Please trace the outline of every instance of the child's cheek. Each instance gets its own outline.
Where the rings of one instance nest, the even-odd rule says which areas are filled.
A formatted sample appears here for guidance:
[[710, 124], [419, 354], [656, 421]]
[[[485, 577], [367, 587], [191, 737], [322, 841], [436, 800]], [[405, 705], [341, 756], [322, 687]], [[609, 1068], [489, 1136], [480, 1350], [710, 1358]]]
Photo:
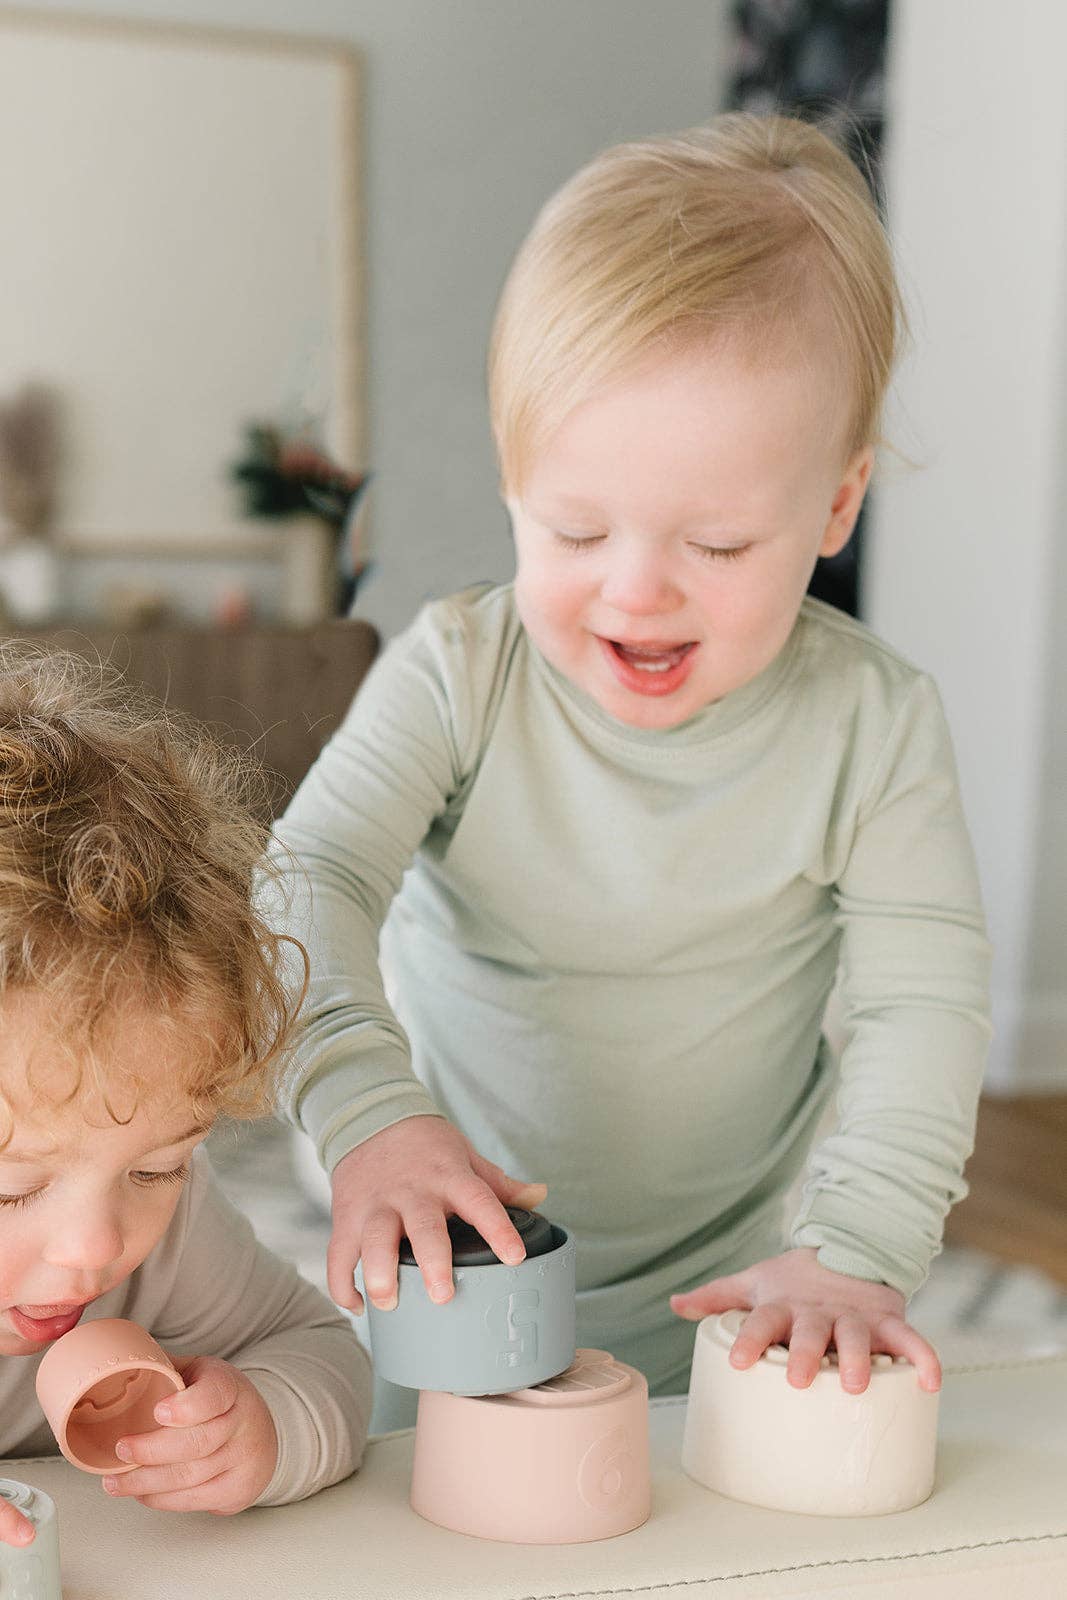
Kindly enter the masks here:
[[25, 1344], [9, 1325], [4, 1314], [10, 1306], [19, 1304], [31, 1291], [27, 1286], [32, 1283], [32, 1272], [36, 1259], [25, 1224], [20, 1224], [15, 1220], [19, 1213], [0, 1211], [0, 1355], [24, 1353]]
[[530, 631], [537, 629], [558, 632], [576, 626], [582, 616], [587, 588], [572, 571], [547, 561], [536, 563], [522, 575], [516, 586], [516, 599], [521, 618]]
[[126, 1232], [125, 1249], [122, 1264], [123, 1279], [135, 1270], [162, 1239], [172, 1220], [181, 1196], [182, 1187], [169, 1185], [147, 1195], [143, 1204], [139, 1205]]

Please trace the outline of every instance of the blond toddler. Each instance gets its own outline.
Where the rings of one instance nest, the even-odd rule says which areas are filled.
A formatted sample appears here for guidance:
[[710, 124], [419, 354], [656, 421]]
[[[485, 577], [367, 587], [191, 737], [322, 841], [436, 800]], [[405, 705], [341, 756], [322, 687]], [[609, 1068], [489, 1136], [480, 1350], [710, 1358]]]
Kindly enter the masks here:
[[[868, 486], [902, 320], [889, 248], [863, 177], [821, 131], [789, 118], [728, 115], [685, 133], [607, 150], [550, 200], [516, 258], [498, 310], [490, 360], [490, 407], [518, 563], [513, 585], [478, 587], [432, 605], [386, 651], [276, 831], [311, 883], [287, 925], [311, 950], [310, 996], [282, 1099], [333, 1174], [332, 1294], [354, 1308], [353, 1265], [361, 1258], [366, 1293], [382, 1308], [395, 1304], [398, 1241], [409, 1237], [434, 1300], [453, 1294], [445, 1218], [454, 1211], [476, 1225], [506, 1261], [523, 1253], [501, 1203], [538, 1204], [546, 1192], [509, 1174], [548, 1181], [551, 1213], [577, 1242], [579, 1338], [639, 1365], [658, 1394], [685, 1388], [695, 1318], [735, 1306], [748, 1311], [732, 1359], [747, 1367], [775, 1340], [789, 1345], [789, 1381], [806, 1387], [833, 1343], [846, 1390], [866, 1387], [872, 1349], [909, 1357], [927, 1389], [941, 1381], [936, 1353], [905, 1316], [963, 1184], [987, 1042], [988, 947], [948, 734], [932, 681], [854, 620], [804, 596], [816, 561], [846, 546]], [[828, 995], [840, 975], [846, 1040], [839, 1068], [821, 1032]], [[834, 1082], [840, 1084], [837, 1130], [810, 1149]], [[375, 1420], [408, 1421], [411, 1408], [384, 1394]], [[784, 1197], [807, 1162], [797, 1214], [783, 1217]], [[379, 940], [396, 1007], [387, 1002], [379, 974]]]

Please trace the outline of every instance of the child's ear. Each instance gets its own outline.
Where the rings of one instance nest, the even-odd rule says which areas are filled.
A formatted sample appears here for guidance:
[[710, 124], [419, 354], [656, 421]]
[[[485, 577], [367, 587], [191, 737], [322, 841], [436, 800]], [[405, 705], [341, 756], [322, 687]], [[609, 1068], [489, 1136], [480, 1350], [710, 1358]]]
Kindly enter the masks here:
[[819, 550], [819, 556], [826, 557], [836, 555], [845, 547], [851, 535], [864, 498], [874, 464], [875, 452], [873, 446], [865, 446], [850, 459], [832, 502], [830, 519], [827, 524]]

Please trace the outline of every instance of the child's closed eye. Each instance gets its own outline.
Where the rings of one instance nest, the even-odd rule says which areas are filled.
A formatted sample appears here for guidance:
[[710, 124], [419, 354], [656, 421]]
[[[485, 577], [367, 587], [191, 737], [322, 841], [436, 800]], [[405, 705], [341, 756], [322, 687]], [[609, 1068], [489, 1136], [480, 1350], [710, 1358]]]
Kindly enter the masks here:
[[134, 1181], [146, 1187], [169, 1184], [180, 1184], [185, 1182], [189, 1175], [189, 1163], [184, 1163], [175, 1168], [164, 1171], [137, 1171], [130, 1174]]
[[[174, 1168], [162, 1171], [152, 1171], [138, 1170], [130, 1174], [132, 1181], [142, 1187], [154, 1187], [170, 1184], [182, 1184], [188, 1179], [190, 1170], [188, 1163], [184, 1163]], [[43, 1188], [16, 1194], [0, 1194], [0, 1208], [21, 1208], [27, 1206], [45, 1192]]]
[[573, 551], [586, 551], [601, 543], [606, 538], [606, 534], [593, 534], [581, 535], [569, 534], [559, 530], [554, 530], [554, 536], [556, 541], [562, 548]]
[[720, 547], [710, 546], [694, 543], [690, 546], [704, 559], [715, 561], [734, 561], [739, 559], [752, 547], [748, 544], [743, 544], [731, 547]]

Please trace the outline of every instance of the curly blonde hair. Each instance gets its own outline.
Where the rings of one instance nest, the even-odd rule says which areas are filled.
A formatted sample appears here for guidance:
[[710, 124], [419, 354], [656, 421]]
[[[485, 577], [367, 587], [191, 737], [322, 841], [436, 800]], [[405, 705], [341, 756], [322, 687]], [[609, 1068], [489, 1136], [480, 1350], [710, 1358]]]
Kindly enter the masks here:
[[816, 341], [837, 363], [848, 400], [847, 453], [877, 441], [884, 395], [906, 326], [889, 244], [866, 181], [844, 150], [816, 126], [786, 116], [728, 113], [677, 135], [624, 144], [605, 150], [548, 200], [515, 258], [500, 298], [491, 339], [488, 368], [490, 412], [505, 494], [520, 493], [531, 464], [570, 411], [643, 355], [689, 342], [730, 338], [755, 361], [764, 360], [786, 339]]
[[272, 870], [263, 858], [268, 832], [254, 817], [263, 794], [263, 777], [255, 762], [121, 683], [113, 670], [66, 653], [11, 642], [0, 644], [0, 1012], [6, 995], [43, 993], [69, 1047], [71, 1099], [90, 1073], [116, 1122], [152, 1076], [152, 1062], [142, 1064], [137, 1082], [116, 1086], [103, 1061], [106, 1034], [132, 1002], [197, 1046], [181, 1053], [189, 1068], [180, 1089], [205, 1125], [221, 1114], [249, 1117], [267, 1109], [272, 1099], [272, 1067], [285, 1047], [303, 995], [292, 997], [292, 958], [308, 972], [304, 947], [267, 927], [255, 908], [254, 874]]

